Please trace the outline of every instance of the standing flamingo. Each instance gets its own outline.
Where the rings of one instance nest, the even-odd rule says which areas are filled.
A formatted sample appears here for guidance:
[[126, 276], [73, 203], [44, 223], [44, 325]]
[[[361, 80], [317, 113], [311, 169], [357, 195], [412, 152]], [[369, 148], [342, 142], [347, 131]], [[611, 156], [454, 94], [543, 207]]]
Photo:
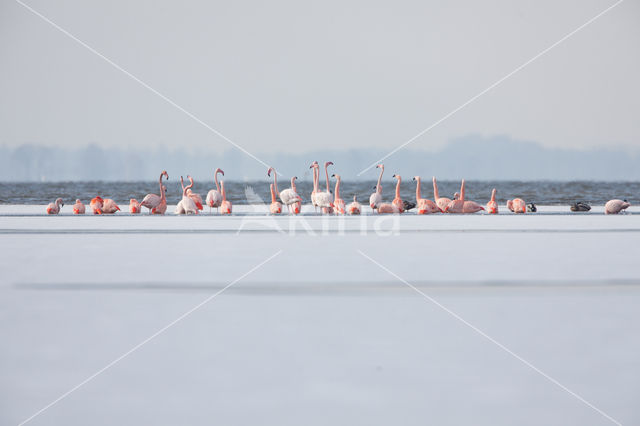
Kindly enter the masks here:
[[439, 197], [438, 187], [437, 182], [435, 176], [434, 176], [432, 180], [433, 180], [433, 186], [434, 198], [435, 202], [442, 212], [444, 212], [446, 208], [451, 202], [452, 200], [448, 198], [444, 197]]
[[400, 197], [401, 176], [399, 175], [394, 174], [393, 177], [397, 179], [395, 197], [392, 202], [393, 205], [398, 209], [399, 213], [403, 213], [405, 210], [405, 206], [403, 201]]
[[[291, 205], [291, 209], [294, 214], [299, 214], [301, 211], [301, 204], [302, 206], [301, 198], [299, 195], [299, 200], [295, 202], [295, 203]], [[296, 186], [295, 181], [297, 178], [295, 175], [291, 180], [291, 188], [296, 195], [297, 195], [297, 190]]]
[[429, 199], [423, 199], [421, 196], [421, 180], [420, 176], [416, 176], [412, 179], [416, 182], [416, 201], [418, 209], [417, 214], [424, 214], [437, 213], [441, 211], [437, 204], [433, 201]]
[[214, 173], [214, 180], [216, 185], [216, 189], [211, 189], [208, 193], [206, 197], [206, 203], [210, 208], [210, 212], [212, 207], [219, 208], [222, 201], [222, 196], [220, 190], [219, 182], [218, 181], [217, 174], [220, 173], [224, 176], [224, 171], [219, 168], [217, 168]]
[[507, 200], [506, 204], [508, 209], [517, 214], [522, 214], [526, 213], [527, 209], [526, 208], [526, 204], [523, 199], [518, 198], [516, 198], [512, 200]]
[[76, 201], [73, 207], [73, 213], [76, 214], [85, 214], [85, 206], [80, 199], [76, 199]]
[[495, 199], [497, 191], [495, 187], [492, 191], [490, 201], [487, 203], [486, 208], [487, 212], [491, 214], [498, 214], [498, 205]]
[[47, 214], [57, 214], [59, 213], [62, 206], [64, 206], [64, 202], [63, 202], [62, 198], [57, 198], [54, 203], [49, 203], [46, 209]]
[[[331, 162], [325, 162], [325, 168], [327, 183], [326, 191], [317, 191], [315, 196], [318, 206], [322, 208], [322, 212], [326, 214], [328, 213], [332, 213], [333, 203], [333, 195], [330, 191], [329, 184], [328, 169], [327, 171], [328, 165], [334, 164]], [[313, 166], [319, 169], [319, 166], [317, 163]], [[318, 179], [319, 177], [319, 170], [318, 171]]]
[[384, 171], [384, 164], [379, 164], [375, 167], [381, 169], [377, 184], [375, 188], [375, 192], [371, 194], [369, 202], [371, 209], [375, 211], [382, 202], [382, 187], [381, 182]]
[[[193, 179], [189, 174], [188, 177], [190, 184], [188, 188], [186, 188], [186, 195], [193, 200], [198, 210], [203, 210], [202, 199], [200, 195], [196, 193], [192, 192], [192, 188], [194, 185], [194, 181]], [[184, 184], [182, 182], [182, 189], [185, 190]]]
[[136, 214], [141, 213], [141, 204], [137, 200], [132, 198], [131, 200], [130, 198], [130, 203], [129, 210], [131, 214]]
[[[280, 198], [283, 204], [286, 205], [290, 213], [295, 213], [295, 209], [294, 205], [298, 202], [301, 201], [301, 197], [295, 192], [295, 184], [294, 182], [297, 177], [292, 177], [291, 182], [292, 187], [285, 189], [279, 193]], [[278, 192], [277, 179], [277, 173], [274, 167], [269, 167], [268, 171], [268, 175], [270, 178], [270, 174], [273, 170], [274, 174], [274, 188], [276, 192]]]
[[108, 199], [103, 199], [103, 202], [102, 213], [107, 214], [113, 214], [120, 210], [119, 206], [116, 204], [114, 200], [107, 198]]
[[345, 204], [344, 200], [340, 198], [340, 187], [341, 179], [340, 175], [334, 174], [331, 176], [336, 178], [335, 192], [334, 197], [334, 203], [336, 214], [345, 214], [346, 211]]
[[146, 195], [141, 202], [140, 205], [149, 209], [149, 214], [152, 214], [152, 210], [161, 202], [163, 187], [162, 181], [162, 177], [165, 176], [168, 181], [169, 177], [167, 171], [163, 170], [160, 175], [159, 180], [159, 184], [161, 195], [152, 194], [152, 193]]
[[102, 214], [103, 203], [103, 199], [99, 196], [97, 196], [90, 201], [90, 206], [94, 214]]
[[[183, 195], [181, 200], [176, 207], [175, 214], [198, 214], [198, 210], [196, 205], [192, 198], [188, 196], [187, 190], [193, 186], [193, 182], [194, 181], [190, 180], [190, 185], [185, 187], [184, 184], [184, 180], [181, 175], [181, 185], [183, 188]], [[187, 177], [190, 178], [190, 176]]]
[[318, 167], [318, 163], [319, 162], [315, 161], [311, 164], [310, 168], [312, 169], [313, 177], [313, 189], [310, 197], [312, 205], [313, 205], [317, 213], [317, 207], [319, 206], [316, 197], [317, 193], [319, 192], [318, 188], [319, 172]]
[[220, 182], [223, 201], [222, 199], [221, 208], [222, 214], [231, 214], [232, 212], [232, 205], [231, 201], [228, 201], [226, 197], [226, 193], [224, 185], [224, 181]]
[[605, 204], [605, 214], [617, 214], [621, 211], [627, 209], [631, 204], [626, 200], [613, 199], [609, 201]]
[[361, 214], [361, 206], [359, 202], [357, 200], [356, 195], [354, 195], [353, 202], [348, 205], [346, 209], [348, 214], [353, 215], [357, 215]]
[[161, 185], [161, 199], [159, 204], [155, 207], [150, 210], [150, 214], [155, 214], [164, 215], [167, 209], [166, 191], [167, 189], [165, 185]]
[[273, 214], [280, 214], [282, 211], [282, 204], [276, 200], [276, 193], [274, 189], [274, 184], [270, 184], [271, 198], [270, 213]]

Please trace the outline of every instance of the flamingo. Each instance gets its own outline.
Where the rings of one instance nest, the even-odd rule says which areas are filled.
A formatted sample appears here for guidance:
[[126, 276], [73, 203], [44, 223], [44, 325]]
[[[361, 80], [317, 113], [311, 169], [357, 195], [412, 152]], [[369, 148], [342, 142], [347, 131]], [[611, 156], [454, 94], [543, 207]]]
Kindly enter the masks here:
[[317, 213], [317, 207], [319, 206], [316, 197], [317, 193], [319, 192], [318, 187], [319, 174], [318, 163], [319, 162], [315, 161], [311, 164], [310, 168], [314, 170], [312, 170], [313, 176], [313, 189], [310, 198], [311, 198], [311, 202]]
[[[188, 188], [187, 187], [186, 195], [193, 200], [198, 210], [203, 210], [202, 199], [200, 195], [196, 193], [193, 193], [191, 189], [193, 187], [194, 183], [193, 179], [192, 177], [188, 175], [188, 180], [189, 178], [190, 184]], [[182, 185], [182, 189], [184, 190], [185, 188], [183, 182]]]
[[399, 175], [395, 175], [394, 173], [393, 177], [397, 179], [395, 197], [392, 202], [393, 205], [398, 209], [399, 213], [403, 213], [405, 210], [405, 206], [403, 201], [400, 197], [400, 192], [401, 176]]
[[434, 198], [435, 202], [442, 212], [444, 212], [446, 208], [451, 202], [452, 200], [448, 198], [444, 197], [439, 197], [439, 195], [437, 183], [435, 176], [434, 176], [432, 180], [433, 180], [433, 186]]
[[381, 182], [384, 171], [384, 164], [379, 164], [375, 167], [381, 169], [379, 177], [375, 188], [376, 192], [372, 193], [369, 200], [371, 209], [376, 210], [378, 205], [382, 204], [382, 187]]
[[[181, 185], [183, 188], [183, 195], [181, 200], [176, 207], [175, 214], [198, 214], [198, 210], [196, 205], [193, 199], [187, 195], [187, 191], [193, 186], [193, 182], [194, 181], [190, 180], [190, 185], [185, 187], [184, 184], [184, 180], [181, 175]], [[190, 176], [187, 177], [190, 178]]]
[[102, 214], [103, 203], [103, 199], [99, 196], [97, 196], [90, 201], [90, 206], [92, 209], [94, 214]]
[[526, 213], [527, 209], [526, 208], [526, 204], [523, 200], [519, 198], [516, 198], [512, 200], [507, 200], [506, 204], [508, 209], [515, 213], [520, 214], [522, 214]]
[[418, 214], [426, 214], [442, 212], [438, 206], [435, 202], [429, 199], [423, 199], [421, 196], [421, 180], [420, 176], [416, 176], [412, 179], [416, 182], [416, 201], [418, 209]]
[[[299, 200], [290, 206], [294, 214], [299, 214], [301, 211], [301, 196]], [[291, 180], [291, 188], [296, 195], [297, 195], [297, 189], [295, 184], [295, 180], [298, 178], [295, 175]]]
[[129, 210], [131, 214], [137, 214], [141, 212], [141, 204], [135, 199], [130, 199], [130, 203]]
[[108, 199], [103, 199], [103, 205], [102, 210], [101, 208], [103, 214], [113, 214], [120, 210], [119, 206], [116, 204], [114, 200], [110, 199], [106, 198]]
[[605, 204], [605, 214], [617, 214], [621, 211], [627, 209], [631, 204], [626, 200], [613, 199], [609, 201]]
[[[326, 162], [325, 165], [326, 178], [327, 184], [326, 191], [317, 191], [315, 196], [318, 206], [322, 208], [322, 213], [332, 213], [333, 203], [333, 194], [331, 194], [329, 186], [328, 165], [332, 165], [332, 162]], [[317, 163], [313, 166], [319, 169], [319, 166]], [[318, 171], [318, 179], [319, 177], [319, 170]]]
[[167, 209], [166, 191], [167, 189], [165, 185], [161, 185], [161, 199], [159, 204], [155, 207], [150, 210], [151, 215], [152, 214], [157, 214], [164, 215]]
[[492, 191], [490, 201], [487, 203], [486, 208], [487, 212], [491, 214], [498, 214], [498, 205], [496, 201], [495, 200], [497, 190], [494, 188]]
[[76, 201], [73, 207], [73, 213], [76, 214], [85, 214], [85, 206], [81, 201], [80, 199], [76, 199]]
[[361, 213], [361, 206], [359, 202], [358, 203], [356, 197], [358, 196], [354, 195], [353, 202], [348, 205], [346, 209], [348, 214], [353, 215], [360, 215]]
[[222, 214], [231, 214], [232, 212], [232, 203], [226, 199], [226, 194], [224, 185], [224, 181], [220, 181], [222, 195], [223, 199], [221, 205]]
[[465, 201], [465, 181], [463, 178], [461, 185], [460, 194], [456, 193], [453, 200], [451, 202], [445, 209], [445, 212], [452, 213], [474, 213], [485, 209], [477, 203], [472, 201]]
[[282, 204], [276, 200], [276, 193], [274, 189], [274, 184], [270, 184], [271, 198], [270, 213], [273, 214], [280, 214], [282, 211]]
[[[294, 176], [291, 179], [291, 188], [285, 189], [279, 193], [280, 198], [283, 204], [286, 205], [290, 213], [299, 213], [299, 209], [296, 209], [293, 205], [301, 201], [301, 197], [295, 192], [295, 185], [294, 181], [298, 178]], [[277, 173], [274, 167], [269, 167], [268, 172], [269, 178], [272, 171], [274, 172], [274, 190], [278, 193], [277, 178]]]
[[54, 203], [49, 203], [46, 209], [47, 214], [57, 214], [59, 213], [62, 206], [64, 206], [64, 202], [63, 202], [62, 198], [57, 198]]
[[210, 208], [211, 213], [211, 208], [216, 207], [217, 209], [220, 207], [222, 200], [222, 196], [220, 192], [220, 188], [217, 176], [218, 173], [221, 173], [224, 177], [224, 171], [219, 168], [217, 168], [214, 173], [214, 180], [216, 185], [216, 189], [211, 189], [208, 193], [206, 197], [206, 203]]
[[340, 175], [334, 174], [331, 176], [336, 178], [335, 194], [334, 203], [336, 214], [345, 214], [346, 210], [345, 208], [345, 204], [344, 200], [340, 198], [340, 192], [339, 194], [340, 188], [341, 179]]
[[168, 181], [169, 177], [167, 171], [163, 170], [160, 175], [159, 180], [159, 185], [161, 194], [160, 196], [151, 193], [146, 195], [141, 202], [140, 205], [149, 209], [149, 214], [152, 214], [152, 209], [158, 206], [161, 201], [163, 188], [162, 179], [164, 175]]

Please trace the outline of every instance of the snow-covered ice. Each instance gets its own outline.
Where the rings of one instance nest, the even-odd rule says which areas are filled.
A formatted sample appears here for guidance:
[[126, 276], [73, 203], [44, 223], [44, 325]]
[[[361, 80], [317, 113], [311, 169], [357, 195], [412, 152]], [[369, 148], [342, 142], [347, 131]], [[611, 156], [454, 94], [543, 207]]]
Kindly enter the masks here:
[[[568, 212], [568, 208], [541, 206], [537, 214], [398, 216], [322, 217], [307, 207], [301, 217], [261, 215], [261, 206], [235, 206], [235, 216], [202, 215], [189, 217], [136, 215], [72, 216], [66, 205], [61, 216], [43, 216], [44, 206], [0, 205], [0, 305], [2, 349], [0, 356], [0, 424], [18, 424], [274, 254], [281, 253], [176, 324], [33, 419], [29, 424], [418, 424], [612, 424], [611, 420], [558, 386], [453, 316], [458, 315], [623, 425], [640, 423], [637, 397], [640, 393], [640, 250], [640, 215], [634, 207], [626, 214], [606, 217], [598, 207], [588, 214]], [[434, 299], [429, 300], [401, 280]]]

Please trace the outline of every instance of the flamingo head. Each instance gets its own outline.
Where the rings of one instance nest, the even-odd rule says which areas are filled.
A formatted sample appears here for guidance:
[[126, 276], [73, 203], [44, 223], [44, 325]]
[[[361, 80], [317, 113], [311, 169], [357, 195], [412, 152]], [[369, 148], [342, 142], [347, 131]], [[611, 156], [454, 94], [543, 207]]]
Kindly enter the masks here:
[[383, 164], [379, 164], [375, 166], [377, 167], [375, 168], [382, 168], [384, 171], [384, 166]]
[[81, 200], [80, 199], [76, 199], [75, 203], [78, 204], [82, 204]]
[[269, 178], [270, 176], [271, 171], [274, 171], [275, 173], [275, 169], [273, 167], [269, 167], [268, 170], [268, 174]]
[[416, 181], [420, 180], [420, 176], [414, 176], [412, 180], [415, 181]]
[[162, 175], [164, 175], [168, 181], [169, 177], [169, 176], [166, 170], [163, 170], [161, 174]]
[[455, 192], [453, 196], [453, 199], [456, 200], [460, 199], [460, 194], [459, 192]]
[[399, 181], [401, 180], [401, 176], [396, 174], [394, 174], [393, 177], [394, 178], [398, 179]]
[[214, 173], [214, 174], [221, 173], [224, 177], [224, 171], [222, 169], [218, 168], [217, 168]]
[[55, 203], [57, 204], [61, 204], [59, 205], [64, 206], [64, 202], [63, 202], [62, 198], [57, 198], [59, 199], [56, 199]]
[[326, 168], [330, 165], [334, 165], [334, 163], [330, 161], [329, 161], [325, 163], [325, 168]]

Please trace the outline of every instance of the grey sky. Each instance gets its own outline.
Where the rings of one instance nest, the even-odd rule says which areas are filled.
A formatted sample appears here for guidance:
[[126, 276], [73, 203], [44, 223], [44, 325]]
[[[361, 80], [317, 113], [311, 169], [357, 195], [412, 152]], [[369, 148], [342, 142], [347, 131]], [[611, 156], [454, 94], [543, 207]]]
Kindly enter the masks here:
[[[615, 1], [445, 2], [322, 1], [224, 2], [111, 1], [107, 2], [27, 0], [28, 4], [244, 147], [257, 153], [273, 149], [297, 153], [321, 149], [362, 148], [393, 149], [611, 4]], [[12, 0], [2, 0], [0, 10], [0, 145], [15, 146], [27, 143], [73, 147], [94, 143], [106, 147], [180, 147], [221, 151], [231, 146]], [[411, 149], [436, 149], [450, 140], [471, 133], [491, 135], [503, 134], [557, 148], [626, 147], [640, 149], [640, 80], [640, 3], [628, 0], [411, 145]]]

